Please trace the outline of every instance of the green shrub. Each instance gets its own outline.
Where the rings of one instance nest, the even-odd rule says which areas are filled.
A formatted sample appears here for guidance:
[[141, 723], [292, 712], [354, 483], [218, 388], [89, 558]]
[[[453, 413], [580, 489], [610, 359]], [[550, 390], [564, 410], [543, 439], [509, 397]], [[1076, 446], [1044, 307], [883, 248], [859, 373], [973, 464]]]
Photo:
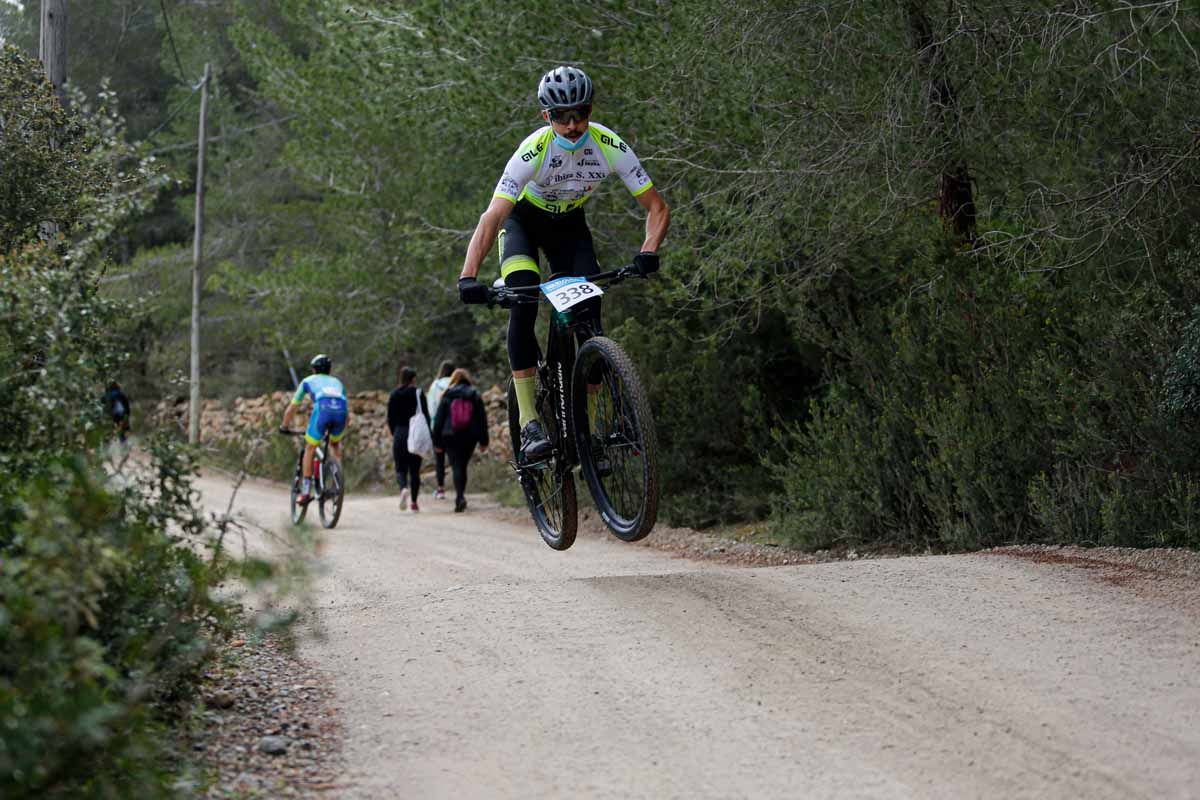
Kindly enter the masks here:
[[[82, 790], [93, 796], [169, 796], [173, 737], [163, 737], [161, 729], [198, 675], [208, 647], [204, 626], [225, 616], [208, 592], [222, 575], [180, 536], [167, 534], [167, 524], [180, 531], [202, 531], [203, 523], [176, 492], [154, 496], [133, 487], [115, 491], [100, 463], [82, 457], [52, 461], [22, 492], [2, 498], [17, 522], [6, 527], [0, 583], [4, 605], [0, 620], [0, 795], [73, 796]], [[155, 485], [186, 483], [187, 464], [166, 454], [156, 465]]]
[[824, 394], [813, 403], [810, 423], [788, 427], [778, 438], [785, 456], [771, 462], [782, 489], [772, 504], [775, 532], [809, 548], [874, 545], [909, 550], [960, 550], [1022, 542], [1067, 542], [1135, 546], [1200, 546], [1197, 531], [1200, 435], [1191, 415], [1196, 327], [1178, 310], [1191, 304], [1191, 265], [1120, 293], [1102, 293], [1085, 284], [1056, 276], [1015, 273], [978, 258], [968, 269], [936, 260], [914, 262], [912, 270], [941, 276], [927, 290], [859, 311], [857, 324], [841, 338], [840, 351], [852, 355], [830, 364]]
[[781, 420], [799, 417], [816, 382], [815, 357], [796, 345], [780, 314], [765, 314], [751, 330], [712, 333], [719, 325], [719, 314], [683, 312], [674, 317], [658, 318], [649, 313], [629, 315], [614, 331], [614, 336], [633, 356], [650, 399], [658, 436], [663, 520], [671, 524], [704, 527], [734, 520], [766, 516], [772, 494], [778, 487], [776, 476], [762, 464], [777, 444], [771, 433]]
[[[152, 195], [160, 180], [123, 140], [120, 120], [106, 94], [96, 112], [80, 99], [63, 113], [32, 62], [10, 47], [0, 52], [0, 171], [6, 174], [0, 192], [0, 378], [6, 396], [0, 415], [0, 652], [0, 797], [172, 797], [180, 765], [166, 731], [179, 704], [190, 696], [208, 647], [207, 630], [219, 630], [227, 611], [209, 592], [233, 567], [195, 505], [191, 462], [166, 442], [155, 442], [136, 459], [117, 464], [102, 457], [113, 423], [102, 414], [101, 393], [124, 362], [133, 309], [102, 298], [97, 289], [105, 264], [102, 254], [109, 234]], [[49, 236], [45, 221], [55, 222], [57, 234]]]

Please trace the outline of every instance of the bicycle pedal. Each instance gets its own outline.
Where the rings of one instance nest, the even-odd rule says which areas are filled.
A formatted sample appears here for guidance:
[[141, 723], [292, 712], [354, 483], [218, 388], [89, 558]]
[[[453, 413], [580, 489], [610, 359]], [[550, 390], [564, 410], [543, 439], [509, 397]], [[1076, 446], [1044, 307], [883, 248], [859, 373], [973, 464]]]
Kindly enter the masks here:
[[544, 469], [549, 467], [557, 456], [557, 452], [551, 451], [545, 458], [531, 462], [522, 461], [520, 455], [511, 463], [517, 471], [532, 469]]

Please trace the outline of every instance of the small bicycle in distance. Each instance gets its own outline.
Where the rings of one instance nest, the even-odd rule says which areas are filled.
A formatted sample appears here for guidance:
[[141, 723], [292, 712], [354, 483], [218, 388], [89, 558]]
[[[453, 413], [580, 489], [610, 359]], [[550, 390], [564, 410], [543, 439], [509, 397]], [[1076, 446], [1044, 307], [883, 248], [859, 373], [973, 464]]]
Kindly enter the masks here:
[[[573, 470], [578, 465], [602, 519], [613, 534], [624, 541], [638, 541], [650, 533], [656, 521], [660, 490], [655, 427], [646, 395], [632, 360], [618, 343], [604, 335], [598, 315], [590, 318], [572, 313], [574, 306], [603, 294], [602, 284], [610, 287], [639, 274], [633, 265], [583, 278], [559, 277], [535, 287], [505, 287], [500, 281], [488, 291], [488, 304], [508, 308], [521, 303], [538, 303], [542, 297], [553, 307], [546, 348], [539, 355], [536, 378], [536, 406], [553, 449], [550, 458], [531, 464], [521, 463], [518, 403], [511, 380], [508, 391], [509, 425], [514, 454], [513, 466], [540, 535], [549, 547], [564, 551], [575, 542], [579, 517]], [[576, 351], [576, 336], [583, 341]]]
[[[344, 499], [344, 483], [341, 465], [330, 449], [329, 435], [327, 431], [316, 448], [313, 459], [313, 479], [309, 503], [298, 502], [301, 492], [303, 479], [303, 448], [299, 454], [293, 476], [290, 495], [290, 513], [293, 524], [299, 525], [305, 517], [308, 505], [315, 499], [318, 504], [319, 516], [323, 526], [328, 529], [334, 528], [339, 521]], [[304, 437], [306, 431], [280, 430], [281, 435]]]

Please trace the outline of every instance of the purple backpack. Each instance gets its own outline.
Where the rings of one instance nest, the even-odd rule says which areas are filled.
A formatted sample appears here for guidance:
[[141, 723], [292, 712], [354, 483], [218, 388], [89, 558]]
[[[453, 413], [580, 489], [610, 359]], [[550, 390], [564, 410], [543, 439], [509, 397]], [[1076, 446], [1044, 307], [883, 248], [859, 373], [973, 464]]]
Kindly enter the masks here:
[[465, 433], [471, 431], [474, 404], [471, 398], [455, 398], [451, 400], [450, 411], [451, 430], [456, 434]]

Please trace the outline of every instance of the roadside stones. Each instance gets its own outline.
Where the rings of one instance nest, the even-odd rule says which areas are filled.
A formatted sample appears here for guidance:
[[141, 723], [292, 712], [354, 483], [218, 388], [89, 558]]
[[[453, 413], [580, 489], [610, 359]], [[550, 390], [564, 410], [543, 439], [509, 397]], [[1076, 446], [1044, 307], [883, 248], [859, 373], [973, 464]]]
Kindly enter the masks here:
[[235, 695], [230, 691], [222, 689], [213, 692], [209, 698], [209, 705], [219, 709], [229, 709], [235, 704]]
[[[204, 676], [208, 685], [202, 690], [206, 709], [198, 718], [202, 725], [190, 743], [198, 758], [213, 775], [212, 785], [202, 797], [224, 800], [247, 797], [294, 798], [325, 798], [342, 768], [340, 749], [344, 733], [330, 678], [297, 657], [272, 635], [253, 640], [240, 637], [241, 647], [232, 647], [230, 642], [219, 644], [216, 658]], [[228, 709], [217, 710], [226, 692], [233, 703]]]
[[260, 751], [270, 755], [283, 755], [288, 751], [289, 741], [285, 736], [270, 736], [265, 736], [259, 741], [258, 748]]
[[[208, 443], [247, 443], [264, 434], [273, 432], [291, 398], [291, 393], [281, 391], [253, 398], [238, 398], [225, 405], [212, 398], [202, 402], [200, 438]], [[350, 451], [372, 456], [379, 465], [377, 478], [388, 481], [392, 478], [392, 438], [387, 427], [387, 391], [364, 391], [349, 395], [351, 416]], [[490, 427], [489, 457], [503, 462], [512, 458], [511, 443], [508, 429], [507, 396], [503, 387], [496, 385], [482, 393]], [[188, 430], [188, 406], [185, 398], [159, 402], [151, 414], [157, 426]], [[293, 427], [299, 429], [307, 426], [308, 416], [306, 407], [294, 420]]]

